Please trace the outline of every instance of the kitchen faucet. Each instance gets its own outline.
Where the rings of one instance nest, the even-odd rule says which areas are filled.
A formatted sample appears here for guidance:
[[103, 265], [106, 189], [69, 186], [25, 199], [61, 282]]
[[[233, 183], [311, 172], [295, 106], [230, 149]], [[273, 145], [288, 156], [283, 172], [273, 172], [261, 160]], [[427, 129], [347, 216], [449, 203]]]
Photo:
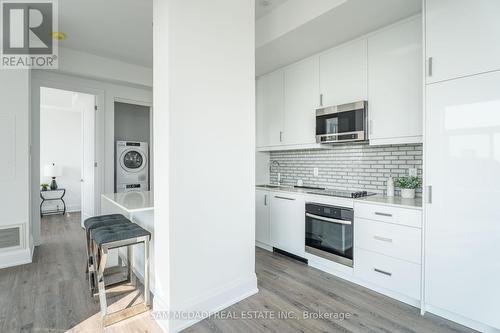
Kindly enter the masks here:
[[278, 186], [281, 186], [281, 178], [280, 167], [280, 163], [278, 161], [274, 160], [275, 161], [271, 161], [269, 169], [270, 173], [272, 170], [271, 170], [273, 165], [276, 164], [278, 167], [277, 180]]

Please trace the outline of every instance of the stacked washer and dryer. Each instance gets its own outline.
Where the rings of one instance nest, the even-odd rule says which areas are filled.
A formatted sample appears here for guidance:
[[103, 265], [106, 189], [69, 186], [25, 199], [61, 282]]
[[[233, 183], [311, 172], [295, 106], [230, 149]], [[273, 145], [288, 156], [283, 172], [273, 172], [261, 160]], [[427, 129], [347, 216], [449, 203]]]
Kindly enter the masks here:
[[118, 193], [138, 191], [149, 191], [149, 150], [148, 143], [144, 142], [120, 141], [116, 141], [116, 192]]

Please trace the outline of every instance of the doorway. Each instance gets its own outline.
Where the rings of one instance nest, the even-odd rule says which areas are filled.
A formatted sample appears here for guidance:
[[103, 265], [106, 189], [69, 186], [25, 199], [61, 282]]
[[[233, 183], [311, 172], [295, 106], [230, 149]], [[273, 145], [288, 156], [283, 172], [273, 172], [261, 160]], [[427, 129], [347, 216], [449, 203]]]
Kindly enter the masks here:
[[40, 216], [42, 220], [44, 216], [57, 214], [80, 213], [82, 226], [85, 219], [95, 215], [96, 204], [95, 200], [96, 182], [95, 165], [96, 146], [95, 142], [96, 130], [96, 95], [47, 87], [40, 87], [40, 117], [39, 121], [40, 153], [39, 163], [40, 177]]

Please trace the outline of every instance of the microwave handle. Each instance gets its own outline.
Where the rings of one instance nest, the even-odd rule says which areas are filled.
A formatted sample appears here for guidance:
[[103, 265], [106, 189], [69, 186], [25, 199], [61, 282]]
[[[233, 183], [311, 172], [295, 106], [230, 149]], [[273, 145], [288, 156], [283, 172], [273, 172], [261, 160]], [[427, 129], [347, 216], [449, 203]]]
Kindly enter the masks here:
[[326, 222], [339, 224], [350, 225], [353, 223], [350, 221], [343, 220], [330, 218], [324, 217], [309, 213], [306, 213], [306, 216], [309, 217], [322, 221]]

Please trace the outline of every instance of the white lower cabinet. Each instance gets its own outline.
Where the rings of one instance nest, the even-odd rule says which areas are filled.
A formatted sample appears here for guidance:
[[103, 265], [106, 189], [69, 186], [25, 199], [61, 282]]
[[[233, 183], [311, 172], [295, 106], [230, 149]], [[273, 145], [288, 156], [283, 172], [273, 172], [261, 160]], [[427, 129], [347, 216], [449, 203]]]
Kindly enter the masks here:
[[303, 257], [305, 253], [305, 200], [303, 196], [288, 193], [274, 192], [270, 192], [270, 234], [271, 246], [275, 247], [295, 255]]
[[411, 299], [415, 303], [421, 299], [421, 257], [422, 235], [421, 226], [422, 212], [418, 209], [411, 209], [366, 203], [355, 203], [354, 208], [355, 217], [354, 226], [354, 276], [372, 285], [380, 287], [393, 294], [404, 296], [400, 300], [407, 301]]
[[394, 258], [374, 252], [365, 250], [360, 248], [356, 248], [354, 253], [355, 257], [354, 273], [356, 277], [379, 286], [386, 289], [417, 300], [420, 298], [421, 265]]
[[263, 190], [256, 190], [256, 214], [255, 233], [255, 237], [257, 245], [270, 245], [270, 209], [269, 211], [270, 204], [269, 195], [269, 191]]

